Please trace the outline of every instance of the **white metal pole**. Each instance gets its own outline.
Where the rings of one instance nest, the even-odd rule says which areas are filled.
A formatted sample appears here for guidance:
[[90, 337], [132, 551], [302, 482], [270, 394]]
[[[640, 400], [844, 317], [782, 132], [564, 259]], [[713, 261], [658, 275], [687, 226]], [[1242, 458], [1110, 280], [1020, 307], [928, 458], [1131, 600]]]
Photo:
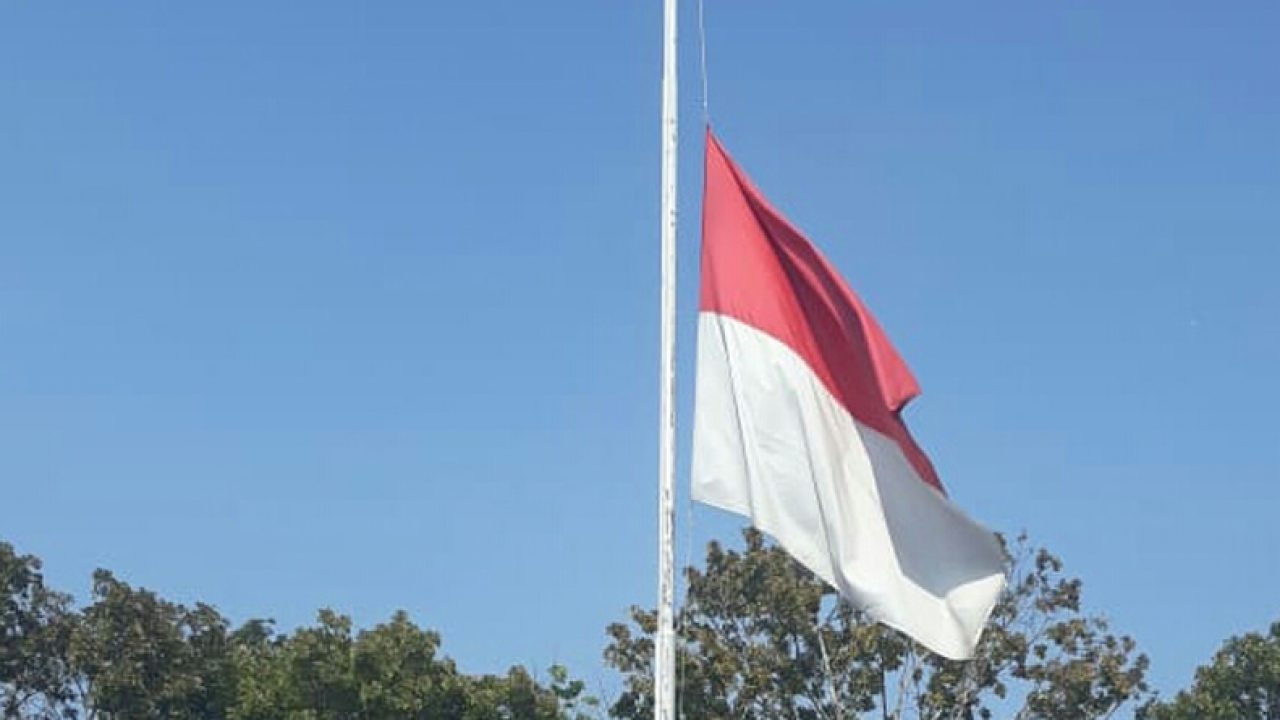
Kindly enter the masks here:
[[676, 185], [678, 123], [677, 118], [677, 0], [664, 0], [664, 28], [662, 89], [661, 234], [661, 323], [659, 481], [659, 542], [658, 623], [654, 660], [655, 720], [676, 720], [675, 713], [674, 550], [675, 491], [675, 372], [676, 278], [676, 240], [677, 218]]

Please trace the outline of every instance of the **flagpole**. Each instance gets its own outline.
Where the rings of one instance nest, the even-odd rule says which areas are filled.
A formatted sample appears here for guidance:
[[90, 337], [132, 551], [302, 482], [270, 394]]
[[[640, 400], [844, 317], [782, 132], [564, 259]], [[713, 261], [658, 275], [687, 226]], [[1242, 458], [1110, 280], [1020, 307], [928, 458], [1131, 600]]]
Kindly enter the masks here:
[[676, 185], [678, 124], [677, 119], [677, 63], [676, 42], [677, 0], [664, 0], [664, 28], [662, 85], [661, 236], [661, 330], [659, 450], [659, 536], [658, 622], [654, 663], [654, 720], [675, 720], [674, 546], [675, 492], [675, 338], [676, 312], [676, 230], [677, 218]]

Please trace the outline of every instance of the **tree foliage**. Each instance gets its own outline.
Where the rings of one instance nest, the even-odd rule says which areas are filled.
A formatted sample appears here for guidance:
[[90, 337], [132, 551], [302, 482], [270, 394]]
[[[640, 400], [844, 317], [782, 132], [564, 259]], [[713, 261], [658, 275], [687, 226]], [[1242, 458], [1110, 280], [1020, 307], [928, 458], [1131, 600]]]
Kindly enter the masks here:
[[71, 635], [71, 598], [45, 587], [40, 560], [32, 556], [18, 555], [12, 546], [0, 541], [0, 718], [49, 718], [60, 717], [58, 708], [71, 699], [71, 665], [67, 653]]
[[1280, 720], [1280, 621], [1271, 625], [1267, 633], [1251, 633], [1228, 639], [1209, 664], [1198, 668], [1192, 687], [1179, 693], [1169, 702], [1152, 701], [1138, 715], [1144, 720]]
[[[744, 551], [728, 550], [713, 541], [708, 548], [705, 569], [686, 569], [687, 597], [679, 616], [677, 691], [684, 717], [703, 719], [744, 719], [844, 720], [857, 717], [955, 719], [1003, 717], [1067, 720], [1103, 718], [1145, 693], [1146, 657], [1137, 653], [1133, 639], [1111, 634], [1104, 619], [1081, 610], [1081, 581], [1063, 576], [1061, 561], [1043, 549], [1034, 549], [1021, 537], [1009, 549], [1009, 585], [990, 619], [974, 659], [964, 663], [948, 661], [880, 625], [837, 598], [833, 590], [754, 530], [747, 530]], [[610, 625], [605, 660], [623, 674], [626, 688], [610, 709], [614, 717], [630, 720], [651, 719], [653, 637], [656, 629], [656, 613], [633, 607], [629, 622]]]
[[440, 635], [416, 626], [403, 611], [372, 629], [355, 631], [349, 617], [321, 609], [314, 625], [279, 634], [269, 620], [250, 620], [237, 628], [206, 603], [188, 607], [121, 581], [105, 570], [94, 573], [91, 603], [76, 610], [69, 596], [46, 589], [38, 558], [18, 555], [10, 545], [0, 543], [0, 718], [40, 720], [526, 720], [570, 720], [587, 716], [594, 703], [564, 669], [553, 665], [547, 682], [541, 682], [523, 667], [514, 667], [504, 675], [467, 675], [442, 653]]

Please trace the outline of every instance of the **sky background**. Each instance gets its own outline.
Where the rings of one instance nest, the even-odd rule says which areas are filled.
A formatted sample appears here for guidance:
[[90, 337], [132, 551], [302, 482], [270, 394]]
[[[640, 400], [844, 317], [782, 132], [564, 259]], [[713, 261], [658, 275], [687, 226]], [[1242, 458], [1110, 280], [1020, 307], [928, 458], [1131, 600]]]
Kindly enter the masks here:
[[[445, 647], [470, 672], [563, 662], [597, 689], [617, 684], [600, 660], [606, 624], [655, 599], [660, 2], [445, 2], [0, 3], [0, 538], [45, 559], [51, 581], [85, 599], [95, 566], [181, 601], [209, 600], [235, 620], [268, 615], [290, 629], [327, 604], [369, 626], [401, 607], [444, 635]], [[1270, 2], [889, 3], [706, 1], [711, 114], [724, 143], [772, 200], [823, 248], [877, 314], [925, 388], [907, 416], [958, 502], [995, 530], [1027, 531], [1084, 579], [1086, 601], [1152, 656], [1151, 680], [1165, 693], [1181, 687], [1224, 638], [1280, 619], [1280, 378], [1280, 44], [1280, 4]], [[694, 3], [683, 2], [679, 372], [682, 495], [687, 471], [696, 288], [701, 141]], [[681, 501], [678, 559], [696, 558], [707, 539], [736, 537], [738, 519]]]

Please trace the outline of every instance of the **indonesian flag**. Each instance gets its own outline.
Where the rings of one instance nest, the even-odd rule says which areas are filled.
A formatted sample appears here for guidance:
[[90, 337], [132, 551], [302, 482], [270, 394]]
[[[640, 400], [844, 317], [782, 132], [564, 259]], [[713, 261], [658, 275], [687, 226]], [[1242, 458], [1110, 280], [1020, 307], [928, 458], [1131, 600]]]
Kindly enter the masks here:
[[996, 537], [949, 500], [930, 461], [911, 436], [899, 413], [919, 391], [917, 382], [872, 315], [818, 250], [773, 207], [707, 132], [692, 491], [696, 500], [745, 516], [803, 564], [876, 620], [902, 631], [936, 653], [956, 660], [971, 657], [982, 629], [1002, 589], [1004, 556]]

